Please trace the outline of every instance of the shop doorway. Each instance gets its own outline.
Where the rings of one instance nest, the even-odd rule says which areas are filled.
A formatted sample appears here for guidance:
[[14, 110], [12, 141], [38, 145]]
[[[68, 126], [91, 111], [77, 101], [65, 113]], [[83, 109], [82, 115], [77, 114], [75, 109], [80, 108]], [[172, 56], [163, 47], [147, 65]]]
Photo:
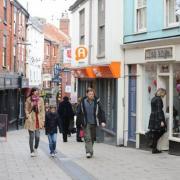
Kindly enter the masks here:
[[167, 94], [166, 95], [163, 99], [163, 108], [165, 116], [167, 127], [167, 131], [160, 139], [158, 143], [158, 145], [157, 145], [159, 150], [168, 150], [169, 148], [169, 139], [168, 141], [169, 133], [169, 116], [170, 118], [169, 113], [169, 86], [170, 82], [169, 82], [170, 80], [169, 75], [165, 75], [161, 73], [158, 75], [157, 82], [158, 88], [162, 88], [166, 89]]

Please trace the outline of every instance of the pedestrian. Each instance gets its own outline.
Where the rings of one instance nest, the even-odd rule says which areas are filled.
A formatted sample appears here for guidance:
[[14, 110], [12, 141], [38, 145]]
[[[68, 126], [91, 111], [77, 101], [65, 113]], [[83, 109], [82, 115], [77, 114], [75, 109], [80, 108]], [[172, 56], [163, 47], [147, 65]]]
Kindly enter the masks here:
[[162, 135], [166, 132], [167, 125], [166, 124], [165, 117], [163, 109], [163, 103], [162, 99], [166, 94], [166, 90], [162, 88], [159, 88], [156, 92], [154, 97], [152, 98], [151, 103], [151, 112], [150, 116], [148, 129], [151, 131], [152, 135], [152, 152], [153, 154], [157, 153], [161, 153], [162, 152], [157, 149], [157, 145], [158, 141]]
[[47, 101], [45, 104], [45, 112], [49, 112], [50, 108], [49, 110], [49, 103]]
[[[30, 95], [26, 100], [25, 105], [25, 116], [26, 114], [25, 128], [28, 129], [29, 133], [29, 143], [31, 155], [31, 157], [37, 156], [37, 150], [39, 145], [40, 137], [40, 129], [42, 129], [44, 127], [45, 117], [44, 103], [43, 98], [39, 97], [39, 93], [37, 88], [32, 88]], [[35, 146], [34, 143], [34, 138], [35, 140]]]
[[70, 134], [69, 128], [70, 126], [70, 122], [74, 120], [74, 114], [71, 103], [70, 104], [69, 99], [66, 95], [64, 98], [63, 96], [63, 101], [60, 103], [58, 108], [58, 112], [60, 119], [62, 130], [63, 138], [63, 142], [67, 142], [67, 135]]
[[86, 92], [86, 95], [82, 100], [78, 109], [77, 114], [77, 118], [81, 118], [81, 122], [84, 132], [85, 148], [86, 152], [86, 156], [87, 158], [91, 158], [93, 155], [93, 148], [94, 142], [96, 139], [96, 127], [102, 125], [100, 126], [105, 127], [105, 114], [100, 104], [100, 99], [95, 96], [95, 92], [94, 89], [90, 88], [88, 88]]
[[[79, 142], [83, 142], [82, 137], [80, 136], [82, 136], [80, 132], [83, 131], [81, 121], [82, 117], [79, 115], [77, 116], [76, 116], [76, 141]], [[83, 97], [79, 97], [78, 100], [78, 102], [76, 106], [76, 115], [77, 115], [77, 112], [80, 107], [82, 98]]]
[[45, 133], [48, 137], [49, 143], [50, 154], [53, 158], [56, 154], [56, 148], [57, 132], [57, 127], [59, 127], [59, 131], [61, 131], [60, 120], [58, 114], [56, 110], [56, 105], [50, 105], [50, 111], [46, 113], [45, 120]]

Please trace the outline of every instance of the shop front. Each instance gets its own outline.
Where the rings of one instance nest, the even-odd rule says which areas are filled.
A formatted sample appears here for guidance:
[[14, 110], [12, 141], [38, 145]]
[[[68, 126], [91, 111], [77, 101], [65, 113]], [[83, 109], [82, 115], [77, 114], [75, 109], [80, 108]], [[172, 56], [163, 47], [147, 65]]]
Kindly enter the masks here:
[[101, 103], [105, 112], [107, 123], [107, 124], [106, 128], [100, 130], [96, 133], [98, 134], [97, 141], [102, 142], [102, 141], [108, 143], [112, 144], [116, 144], [117, 128], [117, 102], [118, 90], [117, 92], [118, 86], [118, 79], [120, 76], [120, 63], [118, 62], [112, 62], [111, 64], [94, 66], [90, 66], [82, 68], [79, 68], [73, 69], [73, 73], [75, 77], [78, 81], [78, 97], [83, 97], [86, 95], [86, 91], [88, 87], [94, 88], [96, 93], [96, 96], [100, 98]]
[[140, 45], [138, 49], [133, 48], [129, 49], [129, 48], [125, 49], [126, 54], [125, 58], [126, 70], [126, 78], [125, 82], [127, 91], [126, 92], [125, 98], [127, 101], [126, 110], [125, 127], [124, 131], [125, 135], [125, 145], [133, 145], [137, 148], [148, 148], [149, 145], [145, 136], [145, 134], [148, 130], [149, 117], [151, 112], [151, 100], [155, 93], [158, 88], [165, 88], [168, 94], [163, 98], [164, 110], [166, 120], [167, 124], [167, 131], [159, 141], [158, 146], [159, 150], [168, 150], [170, 154], [180, 155], [180, 55], [178, 51], [179, 44], [172, 46], [168, 44], [165, 46], [153, 46], [153, 43], [146, 43]]

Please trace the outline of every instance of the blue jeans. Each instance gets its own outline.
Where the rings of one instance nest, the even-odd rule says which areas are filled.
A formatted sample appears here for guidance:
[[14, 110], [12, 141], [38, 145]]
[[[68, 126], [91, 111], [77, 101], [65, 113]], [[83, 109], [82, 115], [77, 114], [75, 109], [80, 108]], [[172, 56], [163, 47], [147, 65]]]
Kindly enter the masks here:
[[54, 134], [48, 134], [49, 145], [50, 151], [51, 154], [55, 152], [56, 147], [57, 133], [52, 133]]

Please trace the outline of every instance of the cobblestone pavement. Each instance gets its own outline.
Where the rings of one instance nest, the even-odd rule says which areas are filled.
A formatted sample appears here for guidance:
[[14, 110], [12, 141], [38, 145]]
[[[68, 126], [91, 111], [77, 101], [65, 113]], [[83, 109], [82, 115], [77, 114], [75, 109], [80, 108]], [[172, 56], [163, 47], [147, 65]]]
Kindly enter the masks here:
[[127, 180], [176, 180], [180, 179], [180, 157], [170, 155], [165, 152], [161, 154], [153, 155], [149, 152], [130, 148], [119, 147], [98, 143], [94, 146], [95, 154], [92, 159], [86, 159], [84, 147], [84, 143], [76, 143], [74, 135], [68, 139], [68, 143], [63, 143], [60, 133], [58, 136], [57, 149], [58, 153], [56, 158], [50, 158], [47, 138], [42, 130], [41, 135], [41, 140], [38, 152], [38, 157], [31, 158], [30, 156], [28, 142], [28, 134], [26, 130], [20, 130], [18, 131], [13, 131], [8, 133], [8, 140], [6, 143], [2, 137], [0, 140], [0, 180], [67, 180], [71, 179], [76, 180]]

